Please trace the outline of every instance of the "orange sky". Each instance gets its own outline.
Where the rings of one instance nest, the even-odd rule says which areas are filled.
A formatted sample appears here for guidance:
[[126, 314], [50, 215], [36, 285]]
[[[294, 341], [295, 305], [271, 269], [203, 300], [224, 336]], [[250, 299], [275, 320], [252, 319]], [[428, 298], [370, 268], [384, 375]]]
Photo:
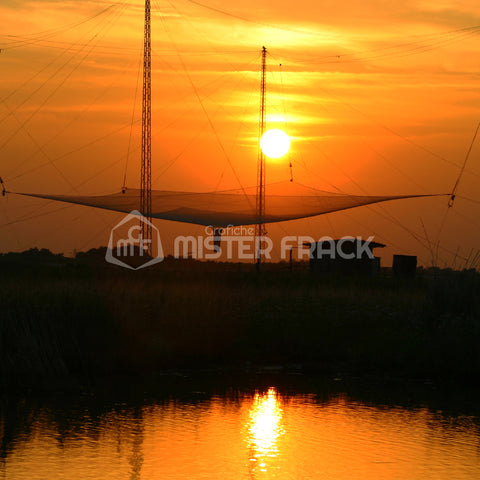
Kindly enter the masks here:
[[[480, 33], [470, 28], [480, 24], [480, 7], [476, 1], [332, 2], [302, 1], [293, 3], [282, 0], [228, 3], [212, 0], [195, 1], [152, 1], [153, 47], [153, 188], [200, 191], [236, 188], [256, 184], [256, 137], [258, 126], [260, 47], [268, 48], [268, 126], [284, 128], [293, 138], [291, 153], [282, 160], [268, 163], [267, 182], [289, 181], [288, 162], [292, 161], [295, 182], [312, 187], [358, 194], [446, 193], [451, 190], [480, 118]], [[108, 193], [120, 190], [126, 168], [128, 186], [138, 187], [141, 98], [135, 96], [143, 33], [142, 0], [120, 1], [114, 6], [102, 1], [41, 1], [3, 0], [1, 7], [0, 62], [0, 172], [9, 190], [48, 193]], [[423, 223], [430, 242], [436, 243], [447, 199], [419, 199], [354, 210], [269, 227], [270, 235], [370, 235], [392, 247], [383, 253], [387, 265], [392, 253], [418, 254], [423, 263], [429, 264], [431, 255], [425, 245]], [[67, 253], [107, 244], [110, 228], [122, 218], [120, 214], [12, 196], [0, 199], [0, 251], [19, 250], [37, 246]], [[480, 146], [476, 144], [458, 191], [459, 196], [440, 237], [439, 264], [452, 266], [456, 250], [465, 258], [479, 243], [479, 212]], [[199, 227], [163, 221], [155, 222], [165, 236], [203, 233]], [[129, 148], [132, 113], [134, 117], [128, 166], [125, 159]]]

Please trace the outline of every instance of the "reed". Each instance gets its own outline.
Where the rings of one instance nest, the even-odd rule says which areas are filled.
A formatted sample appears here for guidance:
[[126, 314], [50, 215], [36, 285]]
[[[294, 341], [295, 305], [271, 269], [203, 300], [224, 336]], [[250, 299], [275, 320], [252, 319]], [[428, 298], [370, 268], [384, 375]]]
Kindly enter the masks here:
[[0, 372], [4, 384], [85, 383], [116, 375], [151, 375], [169, 368], [224, 367], [273, 364], [283, 366], [296, 365], [319, 371], [466, 378], [480, 373], [479, 342], [480, 338], [479, 275], [473, 272], [438, 272], [413, 281], [400, 281], [390, 278], [321, 277], [304, 272], [266, 271], [259, 275], [252, 272], [186, 270], [180, 271], [158, 269], [142, 272], [132, 272], [114, 269], [70, 268], [58, 269], [39, 267], [0, 276], [0, 297], [2, 312], [0, 319]]

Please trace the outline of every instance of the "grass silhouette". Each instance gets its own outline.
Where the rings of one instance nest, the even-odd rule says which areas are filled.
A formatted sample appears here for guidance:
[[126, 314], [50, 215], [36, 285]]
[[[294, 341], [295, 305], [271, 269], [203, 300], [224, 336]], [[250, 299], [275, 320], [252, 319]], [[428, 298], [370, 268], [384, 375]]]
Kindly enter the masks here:
[[306, 272], [266, 271], [258, 275], [250, 271], [230, 271], [223, 269], [157, 269], [135, 272], [112, 268], [99, 269], [81, 266], [51, 267], [42, 265], [29, 268], [1, 268], [0, 273], [0, 375], [3, 386], [27, 386], [78, 385], [126, 375], [147, 376], [172, 368], [225, 367], [242, 368], [246, 365], [277, 365], [288, 368], [294, 364], [305, 370], [359, 374], [396, 375], [470, 380], [480, 374], [480, 304], [480, 278], [477, 272], [436, 271], [411, 281], [382, 276], [375, 278], [320, 276]]

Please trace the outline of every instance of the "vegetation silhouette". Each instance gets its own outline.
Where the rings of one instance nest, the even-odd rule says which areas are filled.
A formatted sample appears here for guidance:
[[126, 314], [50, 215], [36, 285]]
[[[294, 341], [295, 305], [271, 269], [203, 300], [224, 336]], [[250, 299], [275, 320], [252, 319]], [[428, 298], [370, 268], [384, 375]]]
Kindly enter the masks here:
[[378, 277], [317, 275], [308, 271], [308, 265], [290, 272], [288, 264], [269, 264], [259, 276], [252, 265], [220, 264], [168, 258], [161, 264], [145, 270], [131, 271], [104, 262], [105, 249], [94, 249], [71, 258], [41, 250], [0, 255], [0, 385], [5, 388], [79, 388], [83, 385], [110, 383], [122, 378], [150, 377], [172, 369], [254, 369], [269, 365], [280, 371], [295, 370], [309, 372], [428, 378], [469, 383], [478, 379], [480, 371], [480, 276], [477, 271], [419, 270], [416, 279], [395, 278], [385, 268]]

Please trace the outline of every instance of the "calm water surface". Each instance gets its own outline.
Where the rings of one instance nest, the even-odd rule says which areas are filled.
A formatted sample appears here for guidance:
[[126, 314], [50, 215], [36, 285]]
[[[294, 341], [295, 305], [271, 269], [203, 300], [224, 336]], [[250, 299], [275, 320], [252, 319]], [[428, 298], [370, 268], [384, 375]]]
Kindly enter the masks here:
[[227, 390], [214, 394], [194, 390], [177, 395], [173, 392], [160, 398], [121, 402], [106, 402], [97, 398], [23, 399], [4, 397], [1, 402], [0, 427], [1, 444], [0, 478], [9, 480], [62, 479], [173, 479], [336, 479], [420, 479], [480, 479], [480, 418], [468, 408], [455, 407], [450, 413], [427, 402], [410, 405], [403, 394], [401, 403], [390, 396], [382, 401], [381, 395], [375, 401], [363, 400], [342, 392], [328, 393], [283, 391], [272, 382], [270, 387]]

